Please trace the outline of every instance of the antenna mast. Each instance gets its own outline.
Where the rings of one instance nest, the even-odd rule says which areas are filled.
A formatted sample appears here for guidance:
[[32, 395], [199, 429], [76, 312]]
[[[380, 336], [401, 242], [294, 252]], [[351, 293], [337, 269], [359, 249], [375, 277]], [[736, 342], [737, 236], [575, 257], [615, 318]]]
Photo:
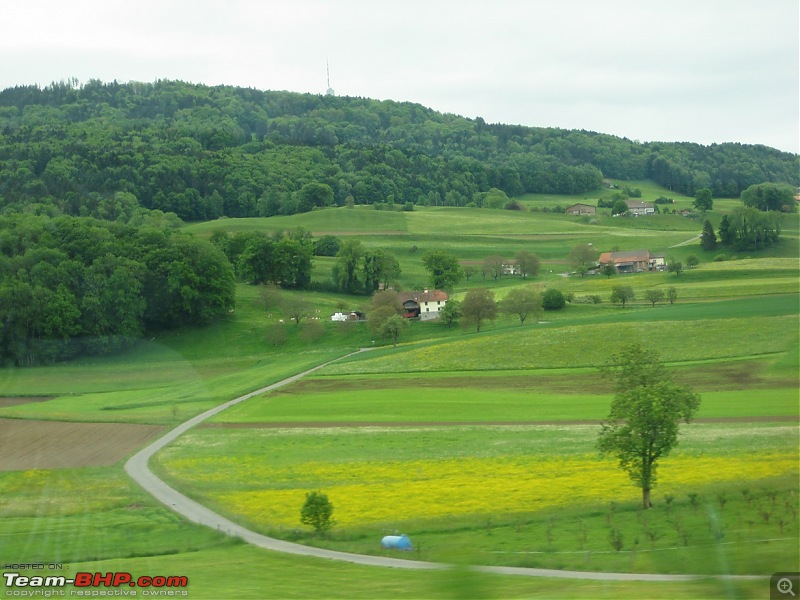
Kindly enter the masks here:
[[326, 95], [329, 96], [334, 96], [335, 94], [334, 90], [331, 88], [330, 81], [330, 75], [329, 64], [327, 60], [326, 61], [327, 83], [327, 88]]

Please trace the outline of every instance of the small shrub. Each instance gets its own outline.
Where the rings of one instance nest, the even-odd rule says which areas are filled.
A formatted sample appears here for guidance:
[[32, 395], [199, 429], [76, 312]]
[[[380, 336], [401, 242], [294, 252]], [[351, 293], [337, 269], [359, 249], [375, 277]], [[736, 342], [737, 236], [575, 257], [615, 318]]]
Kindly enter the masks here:
[[566, 303], [565, 297], [560, 290], [553, 288], [549, 288], [544, 293], [542, 297], [542, 305], [545, 310], [558, 310], [563, 309]]
[[612, 547], [618, 552], [623, 548], [623, 537], [622, 532], [618, 529], [612, 528], [609, 533], [609, 542]]
[[316, 533], [323, 535], [336, 524], [332, 517], [334, 508], [326, 494], [317, 491], [307, 492], [305, 502], [301, 510], [301, 523], [313, 527]]
[[723, 262], [728, 260], [728, 259], [727, 255], [723, 254], [718, 254], [720, 255], [715, 256], [713, 260], [715, 262]]

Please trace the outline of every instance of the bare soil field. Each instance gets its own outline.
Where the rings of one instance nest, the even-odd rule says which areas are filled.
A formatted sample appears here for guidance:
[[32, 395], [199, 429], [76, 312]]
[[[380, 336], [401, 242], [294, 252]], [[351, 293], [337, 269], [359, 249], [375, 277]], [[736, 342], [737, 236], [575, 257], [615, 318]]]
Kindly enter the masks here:
[[11, 419], [0, 419], [0, 471], [39, 469], [72, 468], [90, 466], [111, 466], [157, 436], [164, 428], [160, 426], [117, 423], [84, 423]]
[[30, 403], [47, 401], [53, 399], [53, 397], [47, 396], [15, 396], [11, 397], [0, 397], [0, 407], [7, 407], [20, 405]]

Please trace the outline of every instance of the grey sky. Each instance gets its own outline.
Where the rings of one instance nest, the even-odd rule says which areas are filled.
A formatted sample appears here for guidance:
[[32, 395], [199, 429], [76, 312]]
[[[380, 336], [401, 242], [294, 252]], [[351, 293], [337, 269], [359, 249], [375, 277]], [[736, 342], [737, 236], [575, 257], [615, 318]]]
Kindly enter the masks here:
[[800, 3], [796, 0], [478, 0], [223, 0], [76, 0], [3, 0], [0, 42], [0, 88], [69, 79], [116, 81], [168, 79], [315, 93], [326, 91], [326, 60], [330, 61], [331, 83], [337, 94], [417, 102], [438, 110], [497, 122], [594, 130], [640, 140], [758, 143], [800, 153], [800, 52], [799, 39]]

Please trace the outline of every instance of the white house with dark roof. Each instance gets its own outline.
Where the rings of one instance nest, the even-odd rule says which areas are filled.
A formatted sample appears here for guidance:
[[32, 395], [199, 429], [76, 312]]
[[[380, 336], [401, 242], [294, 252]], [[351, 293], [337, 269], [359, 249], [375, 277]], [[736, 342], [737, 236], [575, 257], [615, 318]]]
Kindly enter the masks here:
[[415, 291], [397, 292], [403, 307], [405, 318], [418, 318], [423, 321], [435, 319], [439, 317], [439, 311], [444, 308], [449, 297], [447, 293], [441, 290], [425, 290], [421, 291]]

